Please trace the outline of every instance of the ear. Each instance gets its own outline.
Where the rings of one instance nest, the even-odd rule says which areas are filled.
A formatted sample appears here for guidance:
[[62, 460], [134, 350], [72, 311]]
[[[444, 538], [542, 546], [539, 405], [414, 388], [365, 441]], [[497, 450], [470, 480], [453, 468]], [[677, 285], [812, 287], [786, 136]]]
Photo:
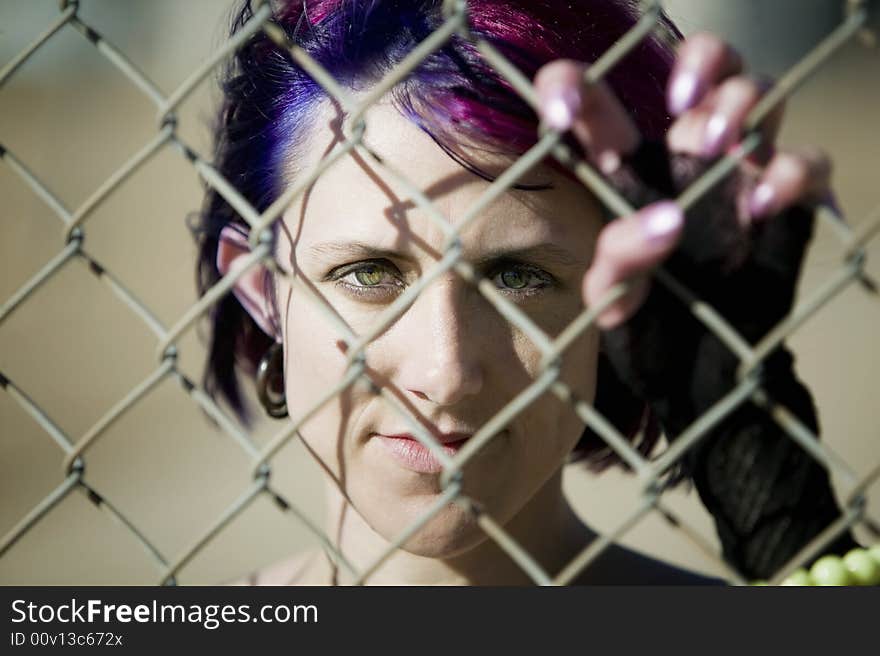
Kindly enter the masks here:
[[[270, 274], [264, 266], [258, 265], [252, 267], [237, 280], [233, 287], [233, 292], [238, 301], [265, 334], [280, 342], [281, 338], [272, 327], [270, 316], [271, 302], [264, 292], [264, 277]], [[224, 276], [241, 268], [245, 259], [251, 252], [246, 235], [227, 225], [222, 228], [219, 238], [216, 263], [219, 271]]]

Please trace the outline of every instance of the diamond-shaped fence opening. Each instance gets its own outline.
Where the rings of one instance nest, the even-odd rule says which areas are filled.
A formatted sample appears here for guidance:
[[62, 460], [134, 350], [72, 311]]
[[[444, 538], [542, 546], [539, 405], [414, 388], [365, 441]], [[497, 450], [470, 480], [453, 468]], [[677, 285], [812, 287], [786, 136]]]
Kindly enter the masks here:
[[[92, 276], [76, 293], [112, 295], [150, 334], [153, 364], [75, 434], [69, 434], [51, 419], [61, 411], [53, 403], [75, 403], [78, 394], [108, 374], [109, 362], [96, 360], [75, 373], [79, 381], [67, 399], [39, 393], [41, 376], [14, 373], [22, 353], [50, 377], [52, 365], [20, 329], [4, 339], [3, 348], [18, 351], [0, 361], [4, 390], [22, 411], [3, 419], [3, 432], [14, 432], [24, 416], [45, 431], [58, 447], [58, 480], [42, 500], [28, 508], [5, 509], [0, 556], [14, 560], [48, 524], [55, 528], [76, 494], [116, 522], [115, 549], [139, 546], [161, 584], [186, 580], [187, 567], [218, 544], [257, 508], [272, 507], [279, 519], [303, 531], [299, 544], [319, 544], [348, 582], [367, 583], [395, 551], [451, 503], [468, 516], [537, 584], [569, 584], [648, 517], [658, 518], [717, 565], [713, 571], [738, 584], [749, 579], [719, 555], [716, 539], [685, 516], [667, 485], [667, 474], [748, 404], [763, 409], [763, 426], [776, 426], [835, 477], [843, 513], [773, 573], [776, 582], [824, 551], [841, 533], [854, 528], [874, 540], [878, 530], [868, 502], [880, 472], [880, 446], [858, 444], [859, 461], [852, 461], [840, 452], [832, 431], [842, 427], [822, 417], [823, 441], [789, 408], [767, 393], [763, 369], [784, 339], [798, 344], [805, 330], [843, 294], [871, 287], [876, 276], [866, 256], [880, 230], [878, 199], [867, 203], [865, 215], [845, 224], [825, 205], [818, 210], [817, 231], [833, 264], [802, 290], [792, 312], [756, 343], [750, 343], [721, 312], [663, 266], [656, 270], [654, 284], [690, 311], [688, 319], [707, 328], [738, 361], [737, 384], [648, 456], [639, 452], [595, 406], [582, 398], [561, 372], [575, 342], [596, 327], [596, 316], [627, 288], [619, 284], [595, 307], [586, 308], [558, 333], [549, 336], [527, 312], [500, 293], [463, 254], [462, 233], [540, 161], [552, 156], [589, 189], [613, 218], [638, 209], [555, 131], [541, 126], [534, 146], [500, 173], [452, 225], [437, 199], [414, 183], [404, 152], [396, 159], [381, 157], [370, 145], [368, 112], [381, 98], [453, 37], [467, 42], [533, 108], [537, 100], [530, 79], [494, 45], [471, 30], [466, 0], [442, 2], [443, 22], [368, 90], [354, 94], [297, 44], [277, 22], [270, 2], [254, 0], [252, 14], [233, 37], [194, 62], [171, 91], [158, 87], [126, 53], [126, 47], [88, 22], [79, 2], [61, 0], [58, 16], [0, 70], [0, 100], [9, 81], [28, 74], [28, 61], [60, 35], [77, 33], [139, 93], [144, 106], [130, 110], [130, 99], [110, 112], [116, 119], [98, 132], [109, 141], [145, 108], [155, 116], [148, 138], [72, 208], [53, 191], [53, 180], [2, 141], [2, 159], [14, 176], [5, 176], [37, 196], [57, 219], [57, 253], [34, 271], [0, 304], [0, 332], [39, 298], [67, 266], [84, 267]], [[271, 234], [283, 214], [319, 178], [349, 155], [366, 162], [426, 217], [445, 242], [435, 264], [367, 324], [356, 328], [308, 282], [279, 271], [270, 251]], [[506, 427], [541, 397], [553, 397], [636, 472], [629, 485], [636, 493], [617, 506], [597, 537], [559, 571], [547, 571], [481, 500], [470, 495], [468, 473], [478, 451], [497, 446]], [[197, 349], [192, 337], [203, 318], [251, 268], [263, 264], [279, 272], [334, 331], [348, 363], [335, 386], [315, 393], [316, 404], [281, 424], [246, 427], [199, 386], [197, 379], [180, 365], [181, 349]], [[509, 397], [453, 456], [442, 449], [404, 392], [374, 369], [368, 352], [437, 278], [451, 272], [468, 282], [491, 313], [509, 324], [541, 356], [537, 376]], [[244, 44], [257, 37], [302, 68], [347, 115], [335, 148], [260, 212], [181, 131], [180, 106]], [[364, 387], [444, 465], [435, 499], [376, 558], [364, 563], [339, 548], [331, 526], [321, 526], [313, 503], [291, 479], [282, 461], [297, 444], [297, 459], [308, 460], [309, 454], [298, 446], [299, 429], [324, 406], [344, 404], [351, 390]], [[169, 193], [147, 169], [171, 153], [202, 183], [222, 197], [249, 227], [252, 252], [245, 266], [222, 278], [197, 301], [170, 320], [164, 320], [126, 283], [125, 256], [109, 268], [89, 246], [89, 233], [111, 229], [124, 238], [126, 227], [150, 218], [148, 196]], [[859, 37], [868, 42], [869, 2], [845, 2], [842, 21], [792, 65], [749, 115], [742, 142], [689, 184], [675, 199], [685, 210], [694, 207], [762, 144], [757, 124], [778, 104]], [[658, 27], [663, 3], [646, 1], [632, 27], [585, 71], [588, 83], [602, 80]], [[129, 510], [138, 496], [177, 506], [172, 539], [154, 526], [163, 513]], [[210, 471], [228, 478], [228, 468], [218, 466], [219, 453], [226, 464], [235, 457], [250, 480], [239, 486], [212, 484]], [[192, 439], [193, 421], [173, 414], [183, 403], [214, 421], [201, 427], [211, 438]], [[860, 294], [866, 321], [877, 320], [877, 298]], [[107, 361], [131, 362], [117, 351], [127, 347], [123, 339], [107, 346]], [[194, 14], [172, 30], [181, 34], [204, 23], [204, 17]], [[7, 129], [38, 129], [25, 117], [6, 117]], [[30, 218], [9, 210], [2, 221], [9, 229]], [[73, 350], [78, 346], [58, 320], [58, 341]], [[171, 483], [153, 471], [169, 461], [175, 464]], [[182, 486], [179, 474], [195, 466], [199, 476]], [[124, 481], [143, 490], [112, 493]], [[132, 539], [127, 547], [116, 539], [120, 527]], [[872, 415], [869, 407], [861, 409], [862, 431]], [[157, 406], [173, 392], [166, 417]], [[139, 239], [117, 245], [137, 253]], [[864, 381], [842, 379], [836, 384], [866, 387]], [[36, 551], [43, 560], [55, 553], [43, 545]], [[77, 93], [88, 96], [93, 88], [83, 82]], [[174, 499], [196, 488], [184, 504]], [[168, 436], [181, 427], [179, 444]], [[181, 223], [193, 207], [180, 208]], [[103, 209], [112, 215], [90, 222]], [[88, 529], [100, 531], [104, 516]], [[873, 349], [869, 333], [862, 348]]]

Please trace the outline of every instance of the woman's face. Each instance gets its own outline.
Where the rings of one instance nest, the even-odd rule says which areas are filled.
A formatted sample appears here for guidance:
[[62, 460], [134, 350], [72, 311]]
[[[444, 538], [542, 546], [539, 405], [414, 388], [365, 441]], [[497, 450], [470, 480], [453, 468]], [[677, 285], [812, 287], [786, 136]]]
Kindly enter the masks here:
[[[437, 264], [445, 234], [378, 165], [349, 153], [322, 175], [286, 212], [279, 236], [279, 263], [328, 302], [357, 335], [367, 332], [396, 298]], [[453, 270], [438, 276], [366, 349], [367, 368], [376, 383], [389, 388], [434, 436], [455, 433], [473, 434], [539, 375], [540, 350]], [[509, 191], [490, 205], [460, 235], [464, 258], [551, 337], [557, 336], [583, 309], [581, 285], [600, 226], [596, 204], [582, 187], [553, 172], [533, 170], [519, 183], [553, 183], [556, 188], [539, 191]], [[440, 495], [440, 474], [414, 443], [394, 436], [413, 432], [405, 419], [367, 385], [358, 384], [334, 398], [300, 428], [302, 439], [335, 478], [359, 514], [380, 535], [391, 540], [420, 517]], [[463, 490], [503, 524], [515, 516], [559, 470], [584, 429], [571, 407], [545, 391], [464, 467]], [[365, 142], [385, 160], [401, 169], [455, 227], [490, 184], [456, 164], [426, 135], [386, 103], [369, 109]], [[346, 358], [340, 334], [301, 287], [281, 278], [277, 295], [284, 341], [286, 400], [291, 419], [297, 419], [344, 377]], [[431, 557], [452, 556], [479, 543], [486, 535], [458, 504], [449, 504], [405, 545], [408, 551]], [[589, 330], [566, 353], [561, 377], [581, 399], [593, 400], [598, 342], [596, 330]], [[336, 139], [328, 126], [333, 115], [328, 104], [300, 163], [306, 171], [330, 150]]]

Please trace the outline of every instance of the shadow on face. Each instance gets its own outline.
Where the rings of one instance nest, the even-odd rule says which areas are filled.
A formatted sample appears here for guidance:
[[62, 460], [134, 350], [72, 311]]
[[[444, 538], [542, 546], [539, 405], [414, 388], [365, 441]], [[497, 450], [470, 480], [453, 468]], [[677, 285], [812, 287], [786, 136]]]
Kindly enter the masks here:
[[[452, 458], [467, 444], [467, 438], [522, 393], [541, 372], [541, 351], [525, 331], [509, 322], [479, 290], [453, 269], [438, 270], [450, 230], [457, 230], [462, 257], [487, 286], [527, 316], [539, 330], [554, 338], [583, 310], [581, 285], [601, 223], [596, 202], [581, 186], [548, 169], [530, 171], [520, 182], [553, 184], [542, 191], [509, 190], [470, 216], [490, 184], [457, 164], [434, 141], [387, 102], [369, 108], [364, 143], [376, 155], [406, 176], [442, 217], [419, 205], [409, 190], [361, 150], [346, 154], [319, 177], [286, 212], [278, 244], [278, 260], [295, 281], [279, 277], [278, 296], [285, 351], [285, 379], [288, 409], [293, 419], [303, 415], [344, 379], [348, 360], [338, 321], [344, 322], [354, 334], [375, 336], [365, 350], [367, 374], [386, 394], [364, 383], [353, 384], [327, 402], [301, 426], [301, 438], [360, 517], [380, 535], [391, 538], [424, 513], [441, 494], [438, 460], [414, 438], [412, 427], [394, 406], [406, 407]], [[584, 427], [571, 408], [546, 391], [506, 424], [487, 445], [475, 453], [464, 468], [463, 490], [503, 523], [522, 511], [557, 474]], [[450, 503], [406, 546], [410, 551], [435, 555], [460, 549], [484, 537], [467, 512]], [[593, 400], [598, 337], [591, 329], [566, 352], [561, 378], [583, 399]], [[331, 126], [316, 130], [296, 166], [306, 172], [339, 143], [329, 103], [317, 125]], [[400, 305], [400, 297], [423, 280], [428, 282], [413, 301]], [[499, 167], [500, 161], [485, 160], [486, 167]]]

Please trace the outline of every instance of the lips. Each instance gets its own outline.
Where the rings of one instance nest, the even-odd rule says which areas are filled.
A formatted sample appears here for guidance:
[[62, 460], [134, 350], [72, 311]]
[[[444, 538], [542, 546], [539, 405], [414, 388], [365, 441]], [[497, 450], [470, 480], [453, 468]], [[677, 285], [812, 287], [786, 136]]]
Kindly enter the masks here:
[[[413, 435], [406, 433], [387, 435], [377, 433], [373, 435], [391, 457], [403, 467], [419, 473], [435, 474], [443, 471], [443, 465], [431, 451], [419, 442]], [[455, 456], [464, 444], [473, 434], [467, 433], [441, 433], [433, 435], [441, 444], [441, 449], [451, 458]]]
[[[442, 444], [446, 445], [451, 444], [469, 439], [474, 433], [458, 432], [452, 432], [450, 433], [432, 433], [432, 437]], [[379, 434], [383, 436], [396, 439], [403, 439], [418, 440], [414, 435], [407, 433], [402, 433], [400, 434]]]

